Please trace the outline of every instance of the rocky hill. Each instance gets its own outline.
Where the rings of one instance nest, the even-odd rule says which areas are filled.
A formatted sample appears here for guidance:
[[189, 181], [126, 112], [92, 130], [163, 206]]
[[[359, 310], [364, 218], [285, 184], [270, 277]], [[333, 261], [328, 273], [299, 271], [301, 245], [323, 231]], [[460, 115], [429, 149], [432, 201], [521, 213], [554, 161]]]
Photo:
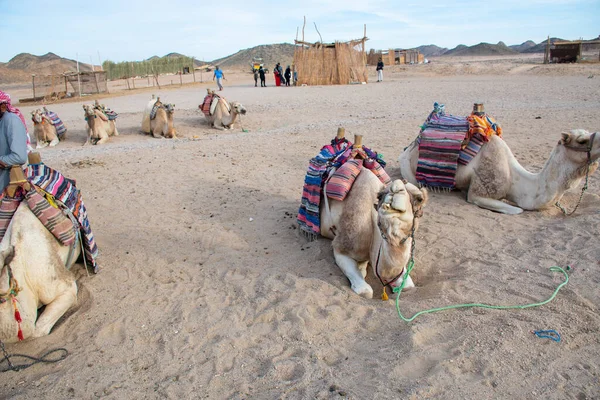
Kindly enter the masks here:
[[523, 52], [537, 45], [536, 44], [534, 41], [530, 40], [527, 41], [522, 43], [523, 44], [517, 45], [510, 45], [509, 47], [514, 50], [518, 52]]
[[[546, 48], [547, 43], [547, 39], [543, 41], [534, 46], [531, 47], [521, 52], [524, 53], [544, 53]], [[557, 41], [563, 41], [564, 39], [553, 37], [554, 38], [550, 38], [550, 42], [553, 43]]]
[[241, 50], [236, 53], [229, 56], [212, 61], [211, 64], [218, 65], [222, 68], [234, 68], [249, 69], [252, 61], [254, 57], [262, 58], [264, 66], [271, 71], [278, 62], [285, 68], [287, 65], [291, 65], [293, 61], [294, 50], [295, 46], [288, 43], [281, 44], [261, 45], [247, 49]]
[[[60, 74], [66, 72], [72, 72], [77, 71], [77, 62], [74, 60], [63, 58], [51, 52], [41, 56], [38, 56], [27, 53], [22, 53], [12, 58], [9, 62], [4, 65], [7, 69], [22, 71], [32, 74], [40, 74], [44, 75], [55, 74]], [[88, 64], [80, 62], [79, 65], [80, 71], [91, 71], [92, 67]]]
[[502, 42], [497, 43], [499, 44], [480, 43], [474, 46], [470, 46], [460, 45], [453, 49], [446, 51], [442, 56], [480, 56], [501, 55], [505, 55], [518, 54], [518, 51], [512, 49], [507, 46]]
[[446, 48], [442, 48], [432, 44], [430, 45], [423, 45], [415, 48], [422, 54], [426, 57], [433, 57], [440, 56], [449, 50]]

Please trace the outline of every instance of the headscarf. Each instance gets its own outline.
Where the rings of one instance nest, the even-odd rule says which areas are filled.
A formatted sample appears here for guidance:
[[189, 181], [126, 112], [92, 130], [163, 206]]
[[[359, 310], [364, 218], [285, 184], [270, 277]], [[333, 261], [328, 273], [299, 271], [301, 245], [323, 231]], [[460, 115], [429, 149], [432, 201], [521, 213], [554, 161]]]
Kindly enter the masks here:
[[10, 95], [0, 90], [0, 104], [5, 103], [7, 106], [8, 113], [9, 112], [16, 114], [20, 119], [25, 127], [27, 139], [27, 151], [29, 152], [33, 150], [31, 146], [31, 140], [28, 131], [24, 116], [19, 109], [11, 105], [11, 100]]

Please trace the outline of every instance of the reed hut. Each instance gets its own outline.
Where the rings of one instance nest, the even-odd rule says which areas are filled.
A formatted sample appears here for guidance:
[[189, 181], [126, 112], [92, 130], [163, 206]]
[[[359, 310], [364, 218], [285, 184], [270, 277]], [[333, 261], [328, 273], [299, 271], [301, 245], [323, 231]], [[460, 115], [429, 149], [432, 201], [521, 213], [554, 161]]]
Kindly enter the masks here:
[[297, 76], [297, 85], [330, 85], [368, 82], [366, 63], [366, 55], [365, 44], [367, 40], [365, 26], [365, 34], [362, 38], [345, 42], [325, 43], [319, 42], [311, 43], [295, 39], [294, 65]]

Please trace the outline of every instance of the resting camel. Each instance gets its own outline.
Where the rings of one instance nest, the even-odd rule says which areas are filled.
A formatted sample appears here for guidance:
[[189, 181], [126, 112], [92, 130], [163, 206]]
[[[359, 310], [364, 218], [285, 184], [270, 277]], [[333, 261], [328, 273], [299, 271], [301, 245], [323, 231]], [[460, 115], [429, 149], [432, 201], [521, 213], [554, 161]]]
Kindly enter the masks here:
[[110, 136], [118, 136], [118, 131], [116, 125], [115, 120], [110, 120], [99, 110], [90, 105], [83, 105], [84, 113], [88, 126], [88, 138], [84, 145], [91, 143], [94, 144], [103, 144], [107, 142]]
[[[590, 175], [597, 169], [600, 156], [600, 138], [596, 138], [597, 132], [592, 134], [582, 129], [576, 129], [563, 134], [557, 145], [552, 151], [541, 172], [536, 174], [527, 171], [520, 165], [505, 142], [496, 136], [491, 136], [490, 141], [483, 145], [478, 153], [468, 165], [458, 165], [456, 176], [456, 188], [467, 191], [467, 201], [485, 209], [507, 214], [518, 214], [526, 210], [537, 210], [551, 206], [560, 201], [565, 192], [578, 186], [586, 173]], [[418, 144], [414, 140], [399, 157], [401, 174], [409, 182], [417, 184], [415, 176], [418, 157]], [[505, 204], [502, 199], [506, 199], [516, 205]]]
[[[411, 256], [412, 233], [418, 229], [418, 219], [428, 198], [426, 189], [420, 189], [409, 183], [405, 184], [400, 180], [393, 181], [387, 188], [376, 176], [363, 167], [346, 198], [342, 201], [323, 198], [320, 204], [320, 223], [322, 235], [333, 240], [332, 245], [336, 263], [349, 280], [353, 291], [366, 298], [373, 298], [373, 289], [365, 280], [368, 265], [369, 261], [374, 273], [380, 280], [384, 286], [396, 287], [401, 285], [406, 266]], [[405, 288], [415, 287], [409, 275], [406, 282]]]
[[210, 125], [218, 129], [222, 130], [231, 128], [238, 118], [239, 115], [246, 115], [246, 108], [240, 102], [234, 102], [228, 103], [223, 97], [219, 97], [218, 103], [214, 111], [211, 115], [205, 115]]
[[59, 143], [59, 139], [57, 135], [57, 131], [51, 120], [39, 109], [31, 112], [33, 124], [34, 124], [34, 135], [36, 138], [37, 143], [36, 148], [43, 148], [47, 146], [54, 147]]
[[[174, 128], [173, 121], [175, 106], [174, 104], [165, 104], [160, 102], [160, 97], [156, 99], [152, 98], [145, 107], [142, 123], [142, 131], [146, 133], [151, 133], [156, 138], [163, 136], [167, 138], [176, 138], [176, 132]], [[151, 112], [156, 105], [157, 107], [156, 113], [153, 120], [151, 118]]]
[[[63, 246], [48, 230], [30, 210], [26, 202], [21, 202], [0, 244], [0, 340], [8, 343], [18, 341], [18, 324], [15, 318], [15, 304], [16, 302], [22, 321], [21, 328], [24, 339], [39, 337], [49, 334], [54, 325], [77, 300], [77, 287], [74, 275], [68, 269], [80, 255], [80, 246], [74, 246], [73, 252], [69, 258], [70, 246]], [[13, 301], [10, 291], [20, 288]], [[38, 309], [45, 305], [43, 312], [38, 316]], [[65, 266], [69, 260], [69, 265]]]

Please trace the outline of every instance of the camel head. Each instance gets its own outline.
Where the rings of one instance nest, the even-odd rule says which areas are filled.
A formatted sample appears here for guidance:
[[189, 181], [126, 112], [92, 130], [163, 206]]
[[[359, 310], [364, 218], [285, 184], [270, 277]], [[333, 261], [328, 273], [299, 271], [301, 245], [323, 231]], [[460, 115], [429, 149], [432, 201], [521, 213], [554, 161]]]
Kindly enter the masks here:
[[86, 120], [91, 117], [96, 118], [96, 114], [93, 106], [85, 104], [83, 105], [84, 115], [84, 116]]
[[598, 167], [598, 162], [600, 158], [600, 132], [591, 133], [583, 129], [574, 129], [569, 132], [563, 132], [558, 145], [564, 147], [564, 153], [567, 158], [574, 163], [583, 167], [587, 167], [588, 162], [590, 162], [590, 173], [593, 173]]
[[168, 115], [168, 116], [172, 116], [174, 114], [175, 108], [175, 104], [167, 103], [169, 104], [163, 104], [164, 107]]
[[31, 112], [32, 118], [32, 122], [33, 120], [34, 124], [38, 124], [42, 123], [43, 119], [42, 112], [39, 108]]
[[[411, 241], [409, 241], [414, 231], [418, 230], [418, 223], [419, 219], [422, 215], [422, 207], [428, 202], [428, 194], [426, 189], [420, 189], [410, 183], [405, 183], [401, 180], [394, 180], [384, 191], [380, 192], [378, 196], [379, 202], [377, 206], [377, 214], [378, 226], [382, 236], [389, 246], [395, 248], [399, 251], [410, 252]], [[398, 286], [401, 282], [400, 274], [406, 265], [387, 265], [378, 271], [380, 276], [383, 281], [388, 282], [393, 286]], [[397, 278], [395, 282], [392, 281]]]
[[232, 102], [230, 104], [232, 112], [233, 113], [244, 115], [246, 114], [246, 110], [244, 106], [241, 103], [237, 102]]

